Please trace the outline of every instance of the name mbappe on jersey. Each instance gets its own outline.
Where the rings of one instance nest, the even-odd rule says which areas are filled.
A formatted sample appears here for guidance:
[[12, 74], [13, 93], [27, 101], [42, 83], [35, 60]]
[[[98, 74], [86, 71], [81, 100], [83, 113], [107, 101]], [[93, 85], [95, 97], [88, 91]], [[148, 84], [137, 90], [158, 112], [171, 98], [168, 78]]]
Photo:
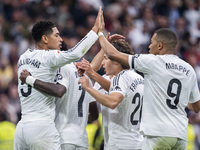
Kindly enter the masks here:
[[190, 70], [186, 68], [181, 65], [172, 63], [166, 63], [166, 68], [167, 70], [171, 69], [179, 71], [186, 74], [188, 77]]
[[35, 59], [27, 58], [25, 59], [19, 60], [18, 64], [18, 68], [23, 65], [31, 65], [39, 69], [39, 68], [41, 64], [41, 62]]

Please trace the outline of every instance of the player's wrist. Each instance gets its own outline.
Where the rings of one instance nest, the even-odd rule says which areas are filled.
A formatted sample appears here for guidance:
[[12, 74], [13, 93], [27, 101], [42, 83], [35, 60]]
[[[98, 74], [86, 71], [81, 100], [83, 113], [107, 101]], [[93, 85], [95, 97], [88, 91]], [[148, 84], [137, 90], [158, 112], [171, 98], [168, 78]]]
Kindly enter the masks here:
[[36, 79], [35, 78], [31, 76], [27, 76], [26, 81], [26, 83], [32, 86], [33, 88], [34, 86], [34, 84]]
[[104, 36], [103, 32], [99, 31], [101, 32], [98, 32], [98, 37], [103, 36]]
[[92, 30], [93, 31], [97, 34], [98, 34], [98, 28], [97, 27], [93, 27]]

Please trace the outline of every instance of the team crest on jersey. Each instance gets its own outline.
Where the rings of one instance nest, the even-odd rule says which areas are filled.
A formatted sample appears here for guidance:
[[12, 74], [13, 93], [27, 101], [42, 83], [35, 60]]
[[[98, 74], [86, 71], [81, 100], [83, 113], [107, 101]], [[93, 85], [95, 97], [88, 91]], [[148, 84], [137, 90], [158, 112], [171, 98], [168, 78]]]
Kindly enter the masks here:
[[57, 80], [62, 80], [63, 77], [62, 76], [60, 73], [57, 73], [55, 78], [54, 81], [55, 82], [59, 81]]

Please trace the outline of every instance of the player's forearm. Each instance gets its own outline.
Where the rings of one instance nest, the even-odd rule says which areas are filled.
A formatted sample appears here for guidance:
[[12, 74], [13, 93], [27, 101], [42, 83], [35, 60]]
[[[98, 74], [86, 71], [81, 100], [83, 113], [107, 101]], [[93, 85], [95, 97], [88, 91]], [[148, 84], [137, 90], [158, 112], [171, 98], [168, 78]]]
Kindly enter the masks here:
[[92, 69], [97, 72], [100, 68], [102, 64], [102, 62], [104, 58], [103, 55], [104, 57], [104, 51], [101, 49], [96, 56], [95, 56], [90, 64]]
[[102, 88], [106, 90], [107, 91], [109, 91], [110, 85], [110, 81], [104, 78], [100, 75], [97, 73], [95, 72], [91, 74], [91, 78], [100, 84]]
[[63, 85], [59, 84], [50, 83], [41, 81], [41, 80], [36, 79], [34, 83], [34, 88], [46, 94], [57, 97], [61, 97], [65, 94], [66, 90], [66, 89]]
[[77, 59], [77, 60], [81, 58], [91, 47], [96, 41], [98, 39], [98, 35], [93, 31], [92, 30], [82, 39], [80, 39], [82, 40], [73, 47], [73, 48], [68, 50], [67, 52], [74, 51], [71, 53], [74, 53], [74, 57], [78, 58]]
[[107, 56], [109, 59], [113, 60], [117, 59], [115, 57], [116, 52], [117, 54], [118, 52], [113, 45], [109, 43], [107, 39], [102, 35], [100, 36], [99, 37], [99, 41], [102, 48], [104, 52]]
[[198, 101], [194, 103], [188, 103], [187, 107], [191, 110], [197, 113], [200, 111], [200, 102]]
[[88, 121], [92, 122], [98, 119], [99, 115], [98, 108], [96, 102], [95, 100], [95, 102], [91, 102], [89, 106], [89, 112]]
[[99, 35], [99, 41], [102, 48], [104, 52], [107, 56], [110, 59], [114, 61], [116, 61], [120, 63], [121, 64], [126, 65], [124, 66], [129, 66], [128, 60], [129, 56], [129, 55], [118, 51], [113, 45], [109, 43], [105, 37], [101, 35], [100, 37]]
[[116, 100], [114, 100], [108, 95], [104, 95], [97, 91], [93, 88], [91, 87], [87, 87], [85, 90], [93, 97], [100, 103], [105, 106], [110, 108], [113, 109], [117, 106], [117, 102], [114, 101]]

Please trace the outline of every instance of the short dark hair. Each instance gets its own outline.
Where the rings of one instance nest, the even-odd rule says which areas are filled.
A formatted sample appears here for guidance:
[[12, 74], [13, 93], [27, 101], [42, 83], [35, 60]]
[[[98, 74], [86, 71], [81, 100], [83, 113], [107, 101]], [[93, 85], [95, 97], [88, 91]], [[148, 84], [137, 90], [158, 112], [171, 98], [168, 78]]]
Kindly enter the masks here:
[[168, 45], [166, 46], [173, 48], [174, 50], [177, 44], [177, 37], [175, 33], [171, 30], [167, 28], [162, 28], [155, 31], [155, 33], [157, 33], [156, 37], [157, 41], [164, 42], [162, 43]]
[[47, 20], [40, 20], [42, 21], [38, 21], [33, 27], [31, 31], [32, 31], [32, 36], [36, 43], [40, 41], [42, 36], [45, 35], [51, 34], [53, 32], [52, 28], [57, 26], [51, 21]]
[[[124, 41], [117, 40], [119, 41], [114, 41], [112, 44], [118, 51], [124, 53], [134, 55], [134, 53], [131, 47], [128, 42]], [[122, 65], [123, 69], [129, 69], [129, 67]]]

